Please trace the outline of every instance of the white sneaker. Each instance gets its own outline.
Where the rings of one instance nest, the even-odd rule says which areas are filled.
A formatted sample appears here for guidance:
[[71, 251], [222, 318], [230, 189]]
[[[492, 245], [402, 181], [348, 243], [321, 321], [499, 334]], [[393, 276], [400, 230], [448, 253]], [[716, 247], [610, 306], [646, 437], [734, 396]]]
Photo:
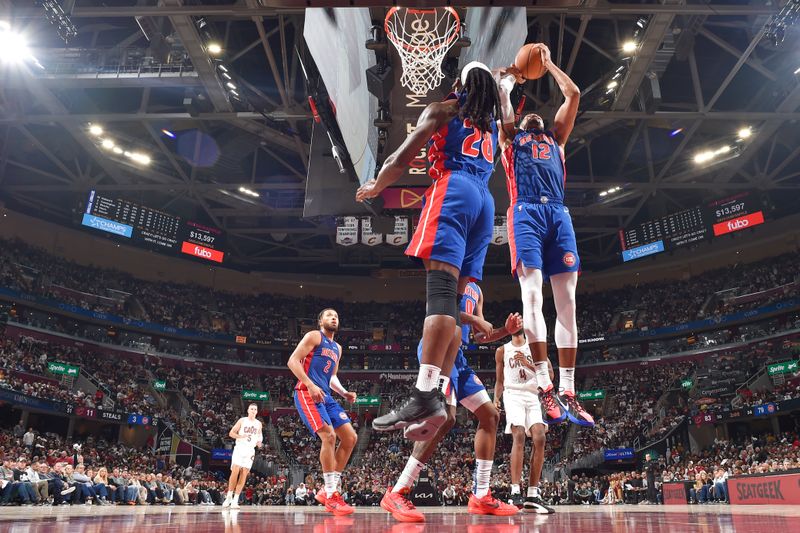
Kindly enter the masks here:
[[227, 498], [223, 501], [222, 506], [223, 508], [231, 506], [232, 502], [231, 499]]
[[237, 499], [231, 503], [231, 509], [239, 509], [240, 507]]

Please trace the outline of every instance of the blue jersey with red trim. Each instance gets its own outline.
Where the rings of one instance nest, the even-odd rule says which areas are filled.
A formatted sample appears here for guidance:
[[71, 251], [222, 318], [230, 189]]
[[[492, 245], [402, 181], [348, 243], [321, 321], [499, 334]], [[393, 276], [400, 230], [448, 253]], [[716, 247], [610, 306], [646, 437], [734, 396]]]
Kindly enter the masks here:
[[[470, 315], [476, 314], [478, 301], [480, 296], [480, 289], [477, 284], [473, 282], [469, 282], [465, 288], [465, 292], [460, 301], [460, 311]], [[462, 344], [469, 344], [470, 325], [466, 324], [462, 324]]]
[[566, 174], [563, 152], [555, 140], [553, 131], [532, 129], [518, 132], [512, 143], [505, 149], [502, 157], [507, 176], [507, 185], [511, 206], [519, 200], [545, 203], [550, 202], [564, 203], [564, 194]]
[[[341, 354], [338, 344], [327, 337], [320, 331], [322, 342], [311, 352], [304, 358], [304, 370], [314, 384], [318, 386], [329, 395], [331, 394], [330, 381], [333, 376]], [[294, 390], [307, 390], [307, 387], [299, 380]]]
[[[494, 168], [494, 156], [496, 151], [498, 139], [498, 131], [496, 121], [492, 120], [491, 132], [482, 132], [471, 124], [470, 119], [463, 119], [456, 115], [432, 136], [429, 145], [429, 161], [431, 165], [429, 173], [432, 179], [437, 180], [448, 172], [466, 172], [479, 177], [487, 185]], [[458, 99], [459, 106], [463, 106], [467, 93], [455, 93], [448, 96], [447, 100]]]

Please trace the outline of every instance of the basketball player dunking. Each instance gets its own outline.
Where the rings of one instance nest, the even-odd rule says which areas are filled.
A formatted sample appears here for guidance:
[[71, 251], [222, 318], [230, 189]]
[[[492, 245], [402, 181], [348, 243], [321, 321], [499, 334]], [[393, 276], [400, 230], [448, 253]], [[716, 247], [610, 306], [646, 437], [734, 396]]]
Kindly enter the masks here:
[[[341, 346], [333, 340], [339, 324], [338, 312], [330, 308], [322, 311], [318, 317], [320, 329], [306, 333], [289, 358], [288, 367], [298, 379], [294, 394], [294, 402], [302, 420], [312, 433], [316, 434], [321, 440], [320, 461], [323, 473], [325, 497], [318, 495], [317, 500], [324, 504], [327, 511], [337, 515], [353, 514], [353, 508], [346, 503], [338, 491], [339, 481], [357, 441], [357, 435], [346, 412], [331, 395], [331, 389], [352, 403], [356, 401], [356, 392], [348, 392], [341, 383], [337, 375], [342, 352]], [[336, 447], [337, 436], [341, 444]]]
[[[424, 517], [407, 497], [411, 489], [422, 471], [426, 468], [425, 464], [435, 452], [438, 445], [455, 424], [456, 403], [460, 403], [475, 415], [479, 422], [474, 443], [476, 460], [473, 487], [468, 504], [468, 513], [475, 514], [510, 515], [518, 513], [515, 506], [508, 505], [492, 497], [489, 487], [496, 442], [496, 434], [499, 415], [480, 379], [468, 364], [463, 352], [459, 347], [453, 370], [448, 377], [441, 377], [441, 389], [445, 392], [447, 400], [447, 419], [430, 440], [415, 443], [412, 454], [395, 486], [385, 494], [381, 502], [381, 507], [390, 512], [398, 520], [404, 522], [423, 522]], [[470, 282], [466, 287], [460, 305], [461, 318], [463, 322], [461, 341], [464, 345], [469, 344], [471, 324], [483, 320], [483, 293], [477, 284]], [[479, 334], [475, 335], [475, 340], [480, 343], [494, 342], [521, 328], [521, 316], [510, 313], [503, 328], [495, 329], [487, 336]], [[422, 359], [422, 340], [418, 347], [418, 357]]]
[[252, 403], [248, 407], [248, 416], [240, 418], [229, 432], [229, 437], [235, 439], [236, 442], [232, 453], [231, 472], [229, 479], [228, 490], [226, 497], [222, 504], [223, 508], [230, 507], [238, 510], [240, 495], [253, 464], [256, 447], [261, 448], [263, 440], [262, 425], [260, 421], [256, 419], [258, 408], [256, 404]]
[[[594, 426], [594, 420], [579, 403], [575, 393], [574, 377], [578, 340], [575, 293], [580, 265], [574, 231], [568, 208], [563, 204], [566, 176], [564, 148], [575, 122], [580, 96], [580, 90], [567, 75], [552, 63], [549, 48], [539, 43], [543, 66], [554, 78], [566, 99], [556, 114], [552, 129], [546, 131], [542, 117], [530, 113], [522, 119], [518, 130], [514, 126], [514, 113], [510, 100], [510, 92], [515, 80], [513, 76], [505, 76], [499, 85], [503, 109], [503, 126], [500, 137], [509, 195], [508, 227], [512, 274], [518, 276], [522, 294], [524, 330], [532, 352], [545, 424], [561, 423], [567, 416], [571, 422], [584, 426]], [[543, 303], [542, 282], [549, 276], [557, 315], [554, 334], [559, 360], [559, 387], [557, 396], [548, 372], [547, 333], [542, 308]]]
[[[386, 159], [376, 180], [370, 180], [357, 190], [356, 199], [362, 201], [378, 196], [383, 189], [395, 182], [418, 153], [429, 142], [430, 175], [433, 181], [426, 194], [419, 224], [406, 254], [423, 260], [427, 273], [426, 317], [424, 321], [421, 364], [415, 388], [410, 397], [400, 408], [372, 421], [377, 432], [405, 428], [405, 435], [412, 440], [428, 440], [447, 419], [444, 399], [438, 391], [439, 375], [450, 375], [460, 343], [459, 302], [468, 281], [481, 279], [484, 261], [494, 222], [494, 201], [487, 185], [493, 171], [498, 129], [496, 122], [501, 112], [497, 86], [489, 67], [474, 61], [461, 70], [461, 91], [452, 94], [444, 101], [431, 104], [423, 111], [415, 129], [397, 150]], [[491, 326], [484, 321], [475, 325], [477, 333], [491, 334]]]
[[[538, 396], [538, 387], [529, 345], [526, 340], [523, 331], [519, 330], [512, 335], [512, 340], [496, 350], [496, 379], [494, 399], [495, 406], [499, 409], [502, 400], [506, 416], [505, 434], [512, 434], [513, 439], [510, 464], [512, 502], [516, 505], [523, 505], [525, 510], [548, 515], [555, 512], [542, 501], [539, 486], [544, 459], [547, 427], [543, 420], [541, 407]], [[527, 494], [523, 504], [520, 489], [526, 436], [531, 437], [532, 443]], [[548, 360], [548, 371], [552, 380], [553, 374], [552, 366]]]

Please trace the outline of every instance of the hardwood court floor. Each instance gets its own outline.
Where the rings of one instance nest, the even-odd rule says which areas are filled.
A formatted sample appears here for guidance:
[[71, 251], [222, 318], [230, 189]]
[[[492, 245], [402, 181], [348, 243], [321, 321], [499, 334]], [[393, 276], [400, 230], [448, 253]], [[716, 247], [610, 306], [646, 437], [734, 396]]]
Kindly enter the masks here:
[[224, 511], [219, 507], [95, 507], [76, 506], [72, 507], [0, 507], [0, 533], [86, 532], [107, 533], [154, 533], [188, 531], [195, 533], [303, 532], [316, 533], [412, 533], [455, 531], [459, 533], [540, 533], [549, 532], [584, 533], [593, 532], [616, 533], [712, 533], [719, 532], [788, 533], [800, 530], [800, 508], [785, 506], [618, 506], [613, 507], [583, 506], [558, 506], [554, 515], [521, 514], [509, 517], [474, 516], [467, 514], [466, 508], [421, 508], [428, 520], [423, 524], [401, 524], [379, 508], [361, 508], [349, 517], [333, 517], [320, 508], [290, 507], [244, 507], [237, 511]]

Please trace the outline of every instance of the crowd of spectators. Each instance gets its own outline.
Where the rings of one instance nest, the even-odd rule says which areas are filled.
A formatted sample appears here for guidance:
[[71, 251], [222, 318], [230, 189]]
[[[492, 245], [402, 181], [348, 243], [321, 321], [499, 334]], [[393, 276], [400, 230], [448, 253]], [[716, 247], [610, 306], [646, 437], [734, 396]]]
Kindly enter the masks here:
[[[383, 303], [334, 301], [311, 297], [295, 298], [274, 294], [235, 294], [197, 285], [138, 280], [120, 271], [78, 264], [55, 257], [39, 249], [18, 241], [0, 240], [0, 278], [5, 286], [94, 310], [99, 310], [172, 326], [201, 331], [234, 334], [276, 343], [294, 343], [309, 323], [313, 327], [319, 309], [329, 306], [337, 308], [342, 316], [342, 338], [356, 343], [413, 345], [419, 338], [419, 317], [424, 316], [424, 303], [420, 301]], [[756, 295], [737, 305], [755, 307], [798, 294], [796, 266], [799, 254], [791, 253], [755, 263], [717, 269], [687, 279], [627, 286], [619, 289], [579, 295], [578, 321], [582, 337], [587, 338], [621, 330], [653, 328], [682, 323], [727, 311], [726, 302], [741, 296], [784, 287], [760, 298]], [[486, 309], [490, 319], [501, 320], [506, 313], [519, 310], [519, 301], [492, 302]], [[552, 319], [553, 312], [551, 304], [547, 312]]]

